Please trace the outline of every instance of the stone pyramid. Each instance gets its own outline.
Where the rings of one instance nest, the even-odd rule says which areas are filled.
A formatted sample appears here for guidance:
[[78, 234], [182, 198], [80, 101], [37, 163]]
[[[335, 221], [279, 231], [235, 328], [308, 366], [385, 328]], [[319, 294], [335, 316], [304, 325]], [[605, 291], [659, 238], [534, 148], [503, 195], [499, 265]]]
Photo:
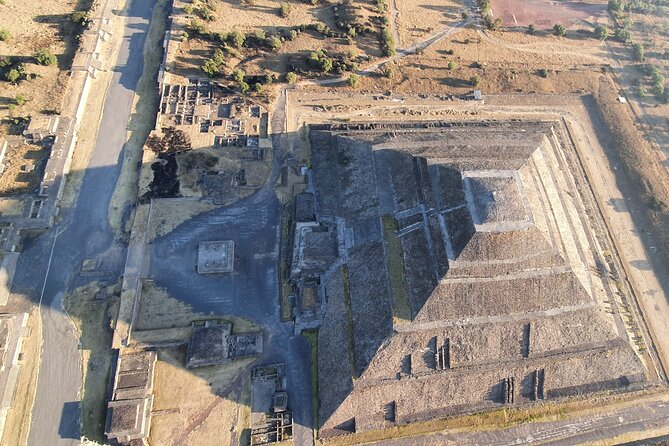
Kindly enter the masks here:
[[341, 252], [346, 254], [320, 279], [327, 305], [319, 335], [319, 433], [321, 437], [378, 429], [419, 420], [604, 391], [617, 391], [644, 384], [646, 373], [643, 363], [631, 346], [621, 319], [604, 308], [615, 292], [602, 273], [607, 238], [576, 151], [559, 121], [325, 126], [311, 126], [313, 181], [319, 219], [337, 222]]

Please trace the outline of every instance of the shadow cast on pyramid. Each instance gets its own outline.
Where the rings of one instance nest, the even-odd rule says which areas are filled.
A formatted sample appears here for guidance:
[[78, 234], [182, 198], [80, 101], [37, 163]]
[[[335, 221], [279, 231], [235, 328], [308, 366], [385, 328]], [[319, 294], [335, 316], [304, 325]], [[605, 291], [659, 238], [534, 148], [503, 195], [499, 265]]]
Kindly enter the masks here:
[[[609, 245], [587, 181], [561, 121], [535, 122], [312, 125], [309, 135], [312, 149], [312, 167], [307, 195], [313, 198], [313, 220], [294, 249], [292, 281], [300, 288], [310, 287], [320, 293], [323, 307], [318, 340], [319, 394], [319, 433], [321, 437], [378, 429], [420, 420], [602, 391], [617, 391], [641, 386], [648, 380], [644, 365], [631, 346], [619, 315], [606, 311], [603, 303], [613, 301], [615, 292], [602, 270], [607, 265], [602, 253]], [[320, 233], [329, 233], [330, 250], [324, 247]]]

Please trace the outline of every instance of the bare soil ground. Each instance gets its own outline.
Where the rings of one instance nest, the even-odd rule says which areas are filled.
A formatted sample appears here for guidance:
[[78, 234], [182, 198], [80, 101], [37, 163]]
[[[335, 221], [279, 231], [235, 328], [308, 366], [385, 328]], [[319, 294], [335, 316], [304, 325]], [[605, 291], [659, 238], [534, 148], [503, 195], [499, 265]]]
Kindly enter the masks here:
[[451, 0], [447, 1], [437, 0], [394, 0], [397, 7], [397, 24], [399, 39], [398, 46], [403, 47], [408, 46], [427, 36], [441, 27], [459, 21], [465, 8], [464, 2], [460, 0]]
[[214, 208], [218, 207], [209, 202], [190, 199], [176, 199], [172, 200], [158, 200], [153, 202], [151, 225], [148, 229], [147, 240], [149, 242], [157, 237], [162, 236], [170, 232], [182, 223], [201, 213], [216, 209]]
[[102, 289], [98, 283], [94, 282], [71, 292], [64, 298], [64, 308], [75, 324], [79, 333], [82, 362], [83, 381], [82, 400], [82, 434], [89, 439], [101, 442], [104, 440], [104, 429], [106, 410], [107, 387], [112, 370], [112, 352], [111, 348], [112, 334], [110, 323], [110, 316], [118, 311], [118, 297], [108, 298], [100, 300], [96, 299], [96, 295]]
[[595, 21], [601, 16], [606, 14], [606, 3], [598, 2], [555, 1], [539, 0], [493, 0], [491, 8], [494, 16], [502, 18], [506, 26], [526, 26], [530, 24], [536, 25], [537, 29], [550, 29], [557, 23], [568, 27], [581, 21]]
[[31, 409], [33, 404], [36, 388], [39, 368], [38, 366], [42, 336], [39, 312], [35, 308], [30, 315], [27, 326], [30, 331], [29, 336], [23, 340], [22, 355], [22, 369], [17, 381], [14, 402], [12, 408], [8, 413], [2, 438], [3, 444], [12, 445], [27, 445], [32, 413]]
[[255, 362], [253, 358], [240, 359], [222, 366], [213, 366], [187, 370], [182, 366], [185, 362], [185, 349], [160, 349], [158, 353], [154, 382], [154, 399], [150, 443], [158, 445], [169, 444], [194, 445], [213, 444], [238, 445], [247, 443], [249, 438], [243, 438], [250, 421], [250, 386], [248, 368]]
[[[241, 5], [235, 1], [217, 0], [208, 2], [213, 8], [211, 20], [203, 20], [199, 11], [204, 8], [204, 2], [198, 0], [192, 4], [194, 12], [188, 15], [181, 7], [177, 20], [184, 27], [188, 29], [193, 20], [205, 26], [205, 33], [198, 35], [190, 30], [188, 38], [182, 43], [174, 59], [170, 61], [170, 71], [183, 76], [203, 75], [200, 68], [206, 59], [211, 57], [216, 48], [223, 48], [226, 53], [226, 60], [219, 77], [229, 76], [234, 69], [241, 68], [250, 76], [271, 75], [283, 82], [283, 75], [288, 71], [294, 71], [305, 77], [316, 77], [321, 75], [320, 70], [307, 64], [307, 56], [313, 51], [322, 49], [331, 57], [349, 64], [361, 63], [371, 57], [381, 57], [380, 35], [384, 13], [380, 11], [375, 2], [370, 0], [357, 1], [347, 6], [343, 4], [320, 4], [312, 5], [306, 2], [288, 1], [289, 11], [283, 18], [279, 10], [281, 1], [259, 0], [250, 5]], [[221, 36], [234, 31], [246, 34], [246, 42], [243, 47], [238, 49], [222, 46]], [[281, 41], [280, 48], [273, 51], [254, 36], [257, 31], [268, 37], [278, 37]], [[349, 23], [361, 31], [349, 38], [347, 34]], [[272, 96], [271, 87], [267, 86], [264, 95]], [[317, 24], [324, 32], [313, 29]]]
[[[593, 91], [607, 54], [601, 42], [591, 37], [576, 39], [559, 38], [552, 35], [530, 36], [523, 33], [504, 31], [481, 31], [473, 29], [465, 29], [434, 44], [423, 51], [390, 63], [394, 73], [390, 80], [379, 73], [361, 78], [359, 90], [365, 92], [384, 92], [420, 94], [456, 95], [471, 92], [474, 88], [469, 80], [476, 75], [481, 83], [476, 87], [485, 93], [572, 93]], [[305, 90], [318, 91], [323, 87], [309, 86]], [[545, 77], [541, 75], [541, 70], [546, 70]], [[449, 62], [455, 66], [449, 70]]]
[[[69, 17], [77, 9], [86, 9], [91, 3], [86, 0], [46, 0], [35, 2], [9, 0], [0, 4], [0, 28], [7, 29], [11, 36], [9, 40], [0, 43], [0, 57], [5, 56], [17, 57], [25, 62], [26, 72], [37, 74], [37, 78], [22, 81], [17, 84], [10, 84], [4, 80], [0, 81], [2, 86], [0, 96], [0, 118], [4, 119], [10, 116], [24, 116], [39, 113], [58, 112], [61, 107], [68, 79], [66, 70], [70, 67], [76, 44], [74, 33], [76, 29]], [[38, 66], [32, 57], [35, 51], [42, 48], [49, 48], [58, 58], [58, 63], [51, 66]], [[18, 94], [24, 96], [27, 101], [24, 105], [14, 106], [14, 100]]]
[[6, 216], [12, 216], [21, 215], [24, 209], [25, 203], [23, 200], [17, 199], [8, 198], [0, 199], [0, 214]]
[[0, 196], [6, 196], [29, 193], [35, 191], [39, 186], [41, 179], [43, 170], [50, 153], [50, 148], [42, 146], [27, 144], [23, 144], [13, 149], [8, 151], [3, 162], [5, 169], [0, 178]]

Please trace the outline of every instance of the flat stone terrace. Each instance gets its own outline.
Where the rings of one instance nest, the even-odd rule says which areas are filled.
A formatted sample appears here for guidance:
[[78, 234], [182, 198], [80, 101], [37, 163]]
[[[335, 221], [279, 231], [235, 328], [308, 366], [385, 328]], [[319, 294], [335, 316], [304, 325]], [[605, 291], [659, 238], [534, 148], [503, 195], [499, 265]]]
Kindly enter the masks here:
[[536, 122], [431, 123], [418, 127], [406, 125], [312, 126], [310, 132], [317, 220], [338, 222], [340, 262], [320, 279], [328, 304], [319, 335], [320, 437], [340, 435], [448, 415], [604, 391], [616, 391], [642, 386], [647, 380], [646, 370], [618, 315], [610, 311], [615, 293], [603, 254], [606, 235], [597, 231], [597, 214], [589, 205], [593, 200], [576, 153], [560, 121]]

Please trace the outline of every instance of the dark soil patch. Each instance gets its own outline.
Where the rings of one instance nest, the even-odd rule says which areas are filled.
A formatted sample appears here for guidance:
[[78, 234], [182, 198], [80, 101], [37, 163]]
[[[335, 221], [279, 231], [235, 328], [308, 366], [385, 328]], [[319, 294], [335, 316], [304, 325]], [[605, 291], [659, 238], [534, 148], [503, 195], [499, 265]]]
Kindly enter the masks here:
[[159, 161], [154, 162], [151, 166], [153, 173], [153, 179], [149, 186], [149, 192], [145, 193], [141, 198], [141, 202], [146, 203], [153, 198], [171, 198], [180, 196], [180, 185], [177, 173], [178, 169], [178, 165], [175, 154], [159, 155]]

